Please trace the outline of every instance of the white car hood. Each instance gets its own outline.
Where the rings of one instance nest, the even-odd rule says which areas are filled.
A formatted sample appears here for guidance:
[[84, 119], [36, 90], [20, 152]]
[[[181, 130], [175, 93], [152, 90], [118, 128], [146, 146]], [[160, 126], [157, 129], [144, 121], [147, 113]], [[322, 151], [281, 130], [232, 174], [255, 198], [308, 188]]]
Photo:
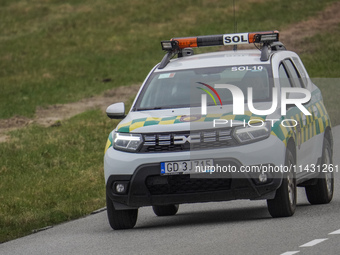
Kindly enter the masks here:
[[[254, 121], [253, 124], [257, 120], [275, 119], [279, 120], [281, 117], [279, 114], [278, 108], [273, 114], [267, 116], [263, 115], [256, 115], [251, 113], [245, 104], [245, 110], [244, 115], [233, 115], [232, 105], [227, 105], [225, 106], [216, 106], [208, 107], [207, 111], [208, 115], [201, 115], [200, 108], [179, 108], [160, 110], [134, 111], [130, 111], [126, 118], [120, 122], [116, 129], [120, 132], [145, 133], [172, 132], [219, 128], [224, 127], [221, 125], [214, 125], [214, 120], [219, 119], [228, 121], [225, 127], [226, 127], [232, 123], [233, 126], [242, 125], [250, 120]], [[271, 105], [267, 103], [254, 103], [254, 107], [259, 110], [264, 110], [269, 109]]]

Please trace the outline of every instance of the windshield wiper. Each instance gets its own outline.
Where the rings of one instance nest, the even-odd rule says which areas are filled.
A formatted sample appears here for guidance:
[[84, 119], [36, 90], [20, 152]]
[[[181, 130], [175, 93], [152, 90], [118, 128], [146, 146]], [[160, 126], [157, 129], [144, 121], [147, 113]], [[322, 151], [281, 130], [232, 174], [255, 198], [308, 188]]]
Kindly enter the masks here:
[[146, 107], [144, 108], [135, 108], [135, 111], [139, 111], [150, 110], [155, 110], [164, 109], [168, 109], [164, 107]]

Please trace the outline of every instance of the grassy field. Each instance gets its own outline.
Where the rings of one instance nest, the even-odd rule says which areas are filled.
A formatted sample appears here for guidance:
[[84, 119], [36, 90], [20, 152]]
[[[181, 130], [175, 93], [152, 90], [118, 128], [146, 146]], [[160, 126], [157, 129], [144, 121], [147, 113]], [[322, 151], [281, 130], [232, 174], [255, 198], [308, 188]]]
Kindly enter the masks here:
[[[33, 116], [37, 106], [43, 106], [74, 101], [96, 94], [113, 87], [141, 82], [150, 68], [162, 58], [163, 54], [160, 48], [160, 41], [178, 36], [217, 34], [234, 31], [232, 1], [157, 1], [153, 0], [143, 1], [131, 0], [122, 2], [102, 0], [92, 1], [70, 1], [66, 4], [61, 1], [35, 0], [37, 1], [1, 1], [0, 14], [0, 90], [0, 118], [8, 118], [16, 115]], [[281, 30], [288, 25], [314, 15], [332, 0], [308, 0], [308, 5], [301, 1], [269, 1], [237, 0], [238, 31], [256, 31], [277, 29]], [[101, 82], [109, 78], [113, 81], [108, 83]]]
[[309, 52], [302, 54], [301, 57], [305, 64], [307, 70], [308, 70], [311, 77], [320, 77], [318, 78], [312, 78], [312, 81], [321, 89], [325, 105], [330, 116], [333, 126], [340, 125], [340, 103], [338, 98], [340, 94], [340, 76], [339, 71], [340, 64], [339, 60], [340, 54], [340, 43], [339, 39], [340, 29], [340, 24], [332, 33], [329, 32], [321, 33], [303, 42], [306, 49], [309, 49]]
[[[162, 1], [148, 0], [110, 1], [106, 0], [88, 1], [71, 0], [67, 5], [63, 1], [53, 0], [17, 1], [2, 0], [0, 6], [0, 118], [9, 118], [13, 116], [21, 116], [32, 117], [37, 107], [43, 107], [51, 104], [73, 102], [85, 97], [89, 97], [118, 86], [141, 83], [149, 71], [163, 56], [160, 46], [160, 41], [179, 36], [214, 34], [234, 32], [232, 1], [198, 1]], [[66, 121], [62, 121], [60, 126], [45, 128], [33, 125], [11, 133], [11, 140], [0, 145], [0, 243], [27, 234], [33, 230], [82, 216], [105, 205], [103, 169], [103, 152], [107, 136], [116, 123], [97, 110], [83, 113]], [[334, 0], [283, 1], [275, 0], [237, 0], [238, 31], [282, 30], [295, 23], [313, 16]], [[322, 31], [311, 40], [304, 41], [305, 50], [302, 56], [311, 77], [337, 78], [340, 65], [336, 52], [340, 51], [339, 38], [340, 27], [330, 33]], [[336, 97], [340, 93], [339, 86], [321, 84], [326, 105], [332, 109], [333, 124], [340, 124], [337, 120], [339, 103]], [[110, 78], [110, 82], [102, 81]]]
[[104, 206], [103, 172], [101, 161], [103, 154], [103, 144], [107, 135], [107, 131], [113, 123], [106, 120], [101, 111], [90, 111], [79, 115], [62, 124], [62, 126], [46, 128], [35, 126], [26, 129], [13, 132], [14, 137], [11, 143], [5, 143], [0, 145], [0, 171], [1, 179], [0, 188], [1, 192], [0, 221], [1, 242], [26, 233], [30, 233], [34, 229], [72, 219], [88, 213]]

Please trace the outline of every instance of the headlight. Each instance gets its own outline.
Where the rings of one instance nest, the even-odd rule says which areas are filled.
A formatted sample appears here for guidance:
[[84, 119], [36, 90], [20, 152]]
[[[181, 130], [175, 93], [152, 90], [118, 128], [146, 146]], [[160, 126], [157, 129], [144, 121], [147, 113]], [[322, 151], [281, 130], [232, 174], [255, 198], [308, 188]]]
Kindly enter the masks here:
[[271, 132], [271, 127], [270, 122], [262, 122], [257, 125], [255, 124], [251, 126], [245, 127], [238, 127], [234, 129], [233, 135], [237, 140], [240, 143], [249, 143], [268, 138]]
[[113, 145], [115, 149], [120, 150], [131, 151], [133, 152], [139, 149], [140, 146], [143, 142], [142, 136], [139, 134], [124, 133], [120, 133], [114, 132], [113, 135]]

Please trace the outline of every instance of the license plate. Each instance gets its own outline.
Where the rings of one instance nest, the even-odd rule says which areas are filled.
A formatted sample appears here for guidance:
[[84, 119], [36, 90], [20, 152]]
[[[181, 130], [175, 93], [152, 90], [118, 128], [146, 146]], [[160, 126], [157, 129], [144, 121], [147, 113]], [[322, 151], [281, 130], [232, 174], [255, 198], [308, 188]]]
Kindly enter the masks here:
[[211, 159], [207, 159], [203, 160], [197, 160], [181, 161], [165, 162], [161, 162], [161, 174], [164, 175], [185, 174], [193, 174], [198, 173], [203, 171], [201, 170], [207, 170], [210, 168], [209, 167], [213, 166], [213, 160]]

